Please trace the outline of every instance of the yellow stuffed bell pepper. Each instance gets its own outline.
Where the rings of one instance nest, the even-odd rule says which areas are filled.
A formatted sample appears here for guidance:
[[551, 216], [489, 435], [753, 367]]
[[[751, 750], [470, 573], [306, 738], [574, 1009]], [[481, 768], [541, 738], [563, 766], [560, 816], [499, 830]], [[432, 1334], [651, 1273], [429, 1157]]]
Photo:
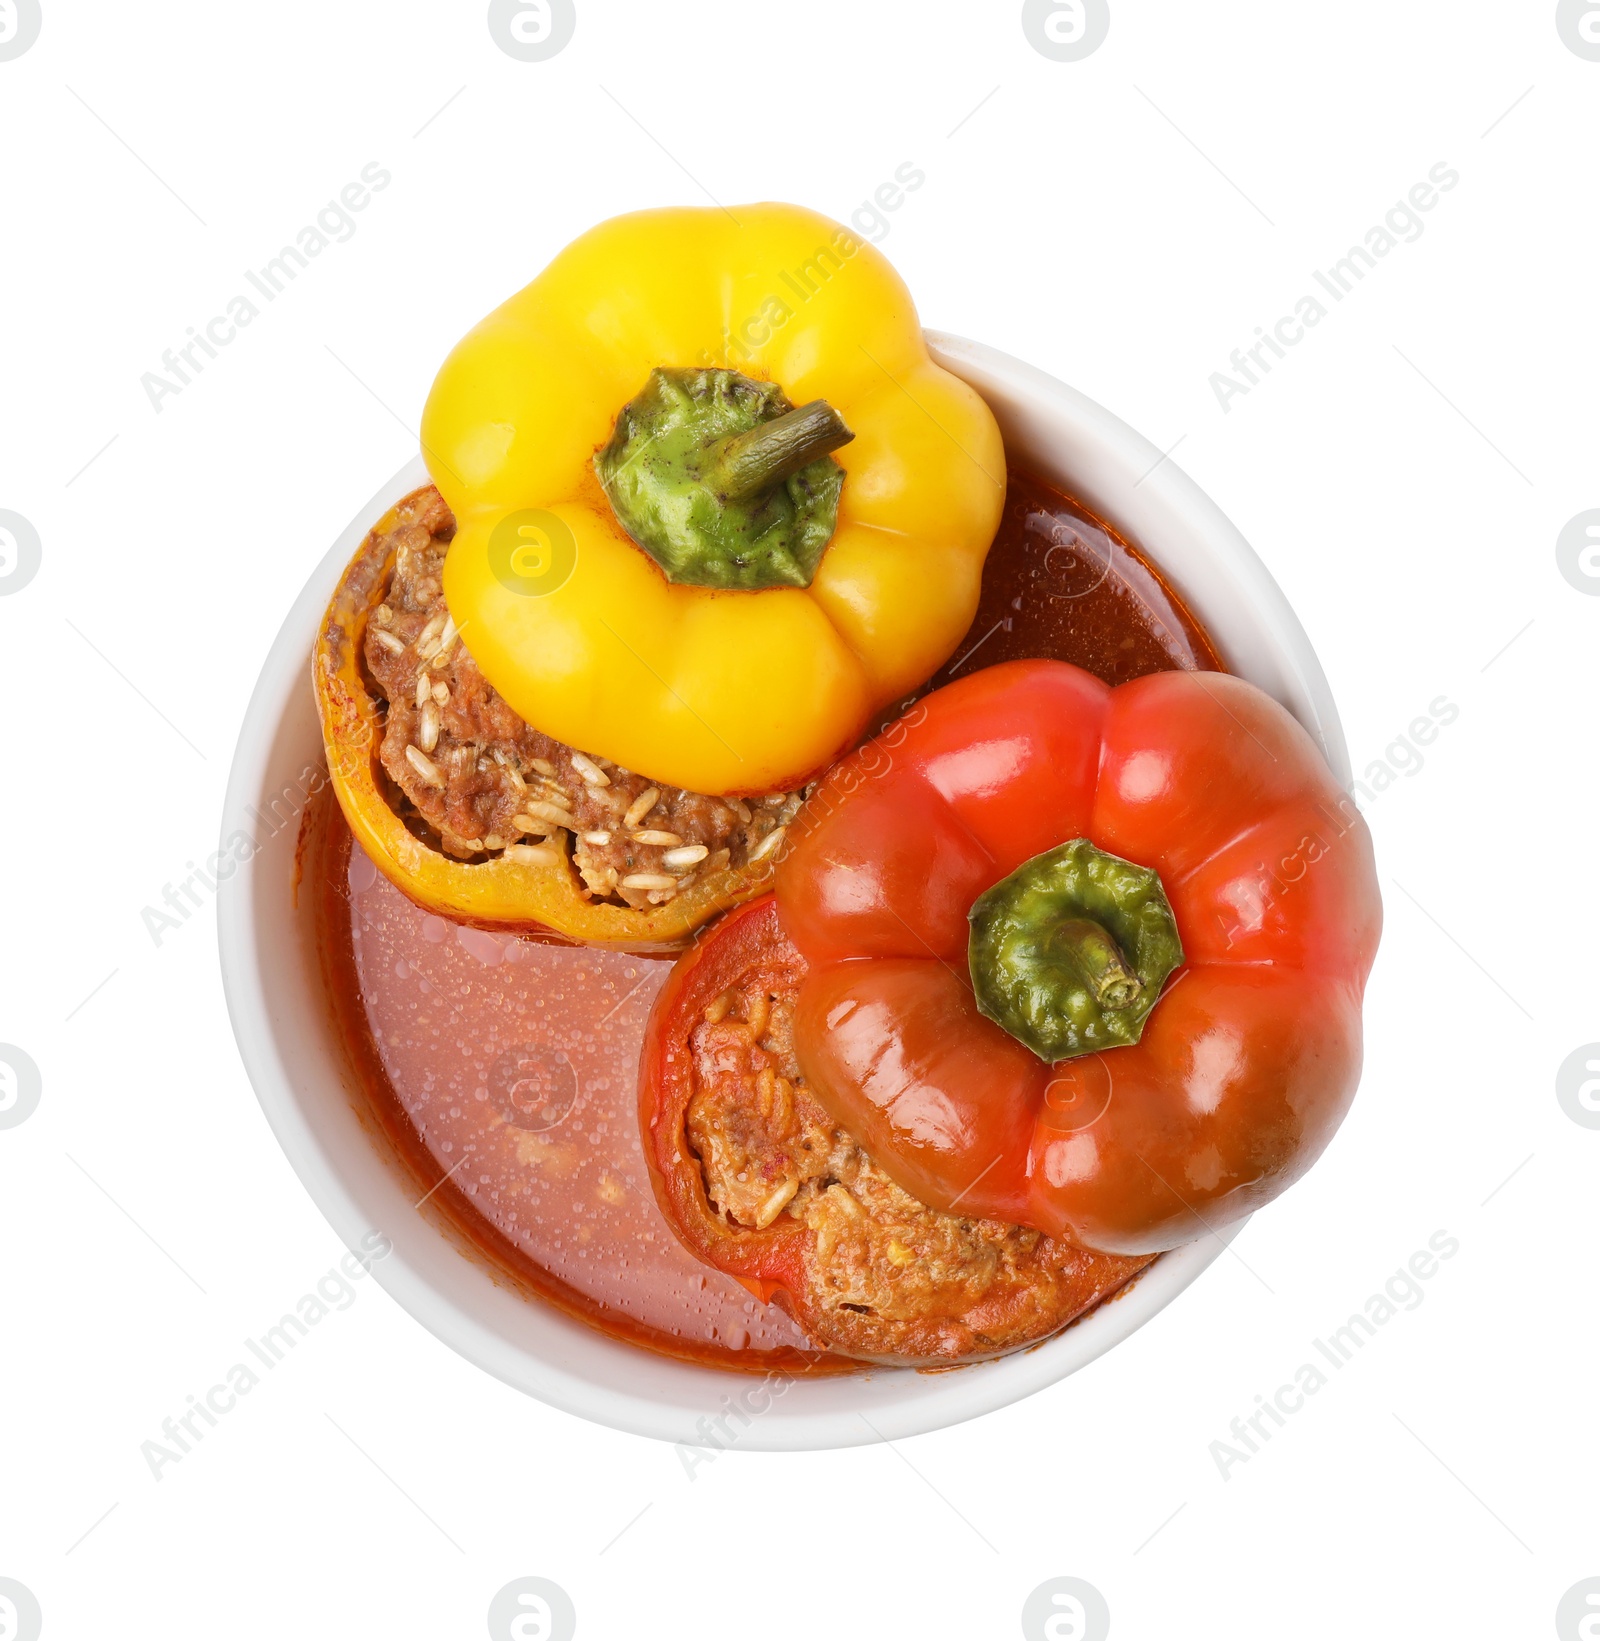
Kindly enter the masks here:
[[979, 395], [930, 360], [910, 295], [885, 258], [843, 227], [799, 207], [764, 204], [733, 209], [667, 209], [614, 218], [585, 234], [457, 345], [437, 377], [422, 420], [423, 454], [458, 526], [443, 569], [444, 596], [463, 645], [511, 708], [539, 731], [662, 782], [701, 793], [739, 795], [791, 790], [853, 743], [876, 712], [923, 683], [952, 652], [977, 610], [981, 572], [1003, 508], [1006, 464], [998, 427]]

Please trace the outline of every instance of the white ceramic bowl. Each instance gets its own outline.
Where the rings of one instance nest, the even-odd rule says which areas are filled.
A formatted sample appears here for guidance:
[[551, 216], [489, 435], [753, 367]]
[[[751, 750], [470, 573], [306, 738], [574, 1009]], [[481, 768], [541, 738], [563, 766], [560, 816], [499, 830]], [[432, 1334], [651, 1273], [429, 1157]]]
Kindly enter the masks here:
[[[262, 1107], [290, 1162], [339, 1236], [350, 1246], [375, 1227], [392, 1239], [393, 1252], [372, 1268], [377, 1280], [424, 1326], [480, 1367], [551, 1405], [619, 1429], [687, 1444], [705, 1443], [702, 1421], [746, 1387], [739, 1379], [617, 1342], [499, 1282], [414, 1202], [414, 1186], [359, 1118], [322, 991], [308, 908], [296, 906], [293, 813], [322, 755], [308, 663], [321, 615], [343, 569], [375, 519], [427, 477], [417, 458], [385, 485], [321, 560], [278, 633], [246, 714], [228, 787], [223, 836], [242, 829], [263, 845], [219, 896], [219, 942], [224, 989], [241, 1055]], [[1034, 368], [979, 344], [932, 334], [938, 360], [978, 389], [994, 409], [1013, 460], [1079, 497], [1148, 551], [1216, 640], [1229, 667], [1282, 701], [1317, 739], [1342, 782], [1349, 774], [1340, 725], [1321, 667], [1298, 620], [1262, 563], [1218, 508], [1157, 448], [1097, 404]], [[794, 1382], [749, 1424], [730, 1425], [745, 1450], [809, 1450], [900, 1438], [954, 1424], [1020, 1399], [1071, 1374], [1122, 1341], [1190, 1285], [1224, 1250], [1216, 1238], [1168, 1253], [1119, 1296], [1038, 1348], [991, 1363], [935, 1374], [883, 1369], [846, 1377]], [[280, 829], [269, 841], [259, 818], [274, 816]]]

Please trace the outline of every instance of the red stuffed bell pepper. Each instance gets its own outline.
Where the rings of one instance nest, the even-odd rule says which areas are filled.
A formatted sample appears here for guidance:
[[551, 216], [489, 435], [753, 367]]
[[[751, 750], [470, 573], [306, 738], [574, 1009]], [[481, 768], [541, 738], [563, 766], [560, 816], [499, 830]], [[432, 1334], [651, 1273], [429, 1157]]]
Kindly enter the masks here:
[[795, 1006], [794, 1052], [811, 1094], [899, 1186], [933, 1208], [1024, 1225], [1108, 1254], [1152, 1254], [1216, 1230], [1274, 1198], [1313, 1163], [1341, 1121], [1359, 1080], [1362, 994], [1378, 941], [1381, 911], [1368, 830], [1302, 728], [1263, 692], [1226, 674], [1167, 672], [1112, 689], [1067, 663], [1027, 660], [989, 669], [937, 692], [833, 771], [796, 823], [776, 884], [783, 927], [809, 965]]

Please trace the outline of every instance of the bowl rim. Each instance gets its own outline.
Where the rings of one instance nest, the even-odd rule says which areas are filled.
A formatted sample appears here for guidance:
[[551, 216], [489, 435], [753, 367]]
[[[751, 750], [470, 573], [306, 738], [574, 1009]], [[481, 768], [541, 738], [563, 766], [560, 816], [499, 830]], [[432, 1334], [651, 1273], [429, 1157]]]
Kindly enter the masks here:
[[[419, 1210], [353, 1108], [341, 1068], [305, 1039], [305, 997], [320, 994], [320, 977], [281, 959], [289, 910], [284, 852], [259, 849], [218, 897], [218, 947], [224, 996], [242, 1063], [268, 1123], [296, 1174], [337, 1235], [353, 1249], [382, 1222], [391, 1251], [370, 1266], [380, 1286], [437, 1338], [500, 1380], [556, 1408], [612, 1428], [704, 1450], [801, 1451], [862, 1445], [936, 1431], [1022, 1400], [1088, 1365], [1142, 1327], [1213, 1264], [1247, 1220], [1164, 1255], [1119, 1293], [1042, 1344], [994, 1361], [936, 1373], [883, 1368], [825, 1380], [788, 1379], [753, 1417], [729, 1412], [730, 1392], [764, 1381], [668, 1358], [613, 1338], [508, 1289]], [[985, 394], [1007, 435], [1008, 452], [1063, 484], [1147, 552], [1216, 638], [1227, 662], [1277, 696], [1316, 738], [1337, 777], [1348, 783], [1349, 771], [1337, 709], [1309, 638], [1265, 566], [1220, 509], [1155, 445], [1092, 400], [1033, 366], [966, 338], [928, 332], [933, 357]], [[270, 805], [296, 721], [311, 716], [308, 657], [332, 588], [373, 523], [403, 495], [429, 481], [417, 455], [379, 489], [314, 568], [272, 642], [243, 719], [226, 790], [222, 833]], [[1178, 529], [1189, 564], [1175, 571], [1149, 533]]]

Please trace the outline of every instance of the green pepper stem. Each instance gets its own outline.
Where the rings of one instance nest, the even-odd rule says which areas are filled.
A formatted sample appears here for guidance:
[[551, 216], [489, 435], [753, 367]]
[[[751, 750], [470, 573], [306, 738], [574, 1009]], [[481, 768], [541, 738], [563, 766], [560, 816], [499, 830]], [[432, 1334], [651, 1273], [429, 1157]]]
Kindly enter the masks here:
[[979, 1011], [1048, 1064], [1137, 1043], [1171, 973], [1183, 962], [1183, 949], [1173, 914], [1157, 872], [1100, 850], [1081, 836], [1035, 856], [978, 897], [969, 913], [968, 966]]
[[1101, 1007], [1122, 1012], [1137, 1003], [1145, 988], [1138, 974], [1130, 967], [1116, 942], [1101, 925], [1089, 919], [1067, 919], [1058, 924], [1052, 932], [1052, 943], [1080, 975]]
[[795, 410], [776, 382], [755, 380], [728, 369], [660, 368], [619, 414], [611, 440], [595, 455], [595, 468], [620, 527], [674, 583], [734, 591], [809, 586], [836, 527], [845, 470], [827, 454], [853, 437], [836, 411], [820, 400]]
[[747, 432], [730, 435], [708, 451], [703, 476], [708, 488], [725, 498], [744, 499], [777, 486], [804, 467], [852, 441], [855, 436], [832, 406], [820, 399], [794, 409]]

